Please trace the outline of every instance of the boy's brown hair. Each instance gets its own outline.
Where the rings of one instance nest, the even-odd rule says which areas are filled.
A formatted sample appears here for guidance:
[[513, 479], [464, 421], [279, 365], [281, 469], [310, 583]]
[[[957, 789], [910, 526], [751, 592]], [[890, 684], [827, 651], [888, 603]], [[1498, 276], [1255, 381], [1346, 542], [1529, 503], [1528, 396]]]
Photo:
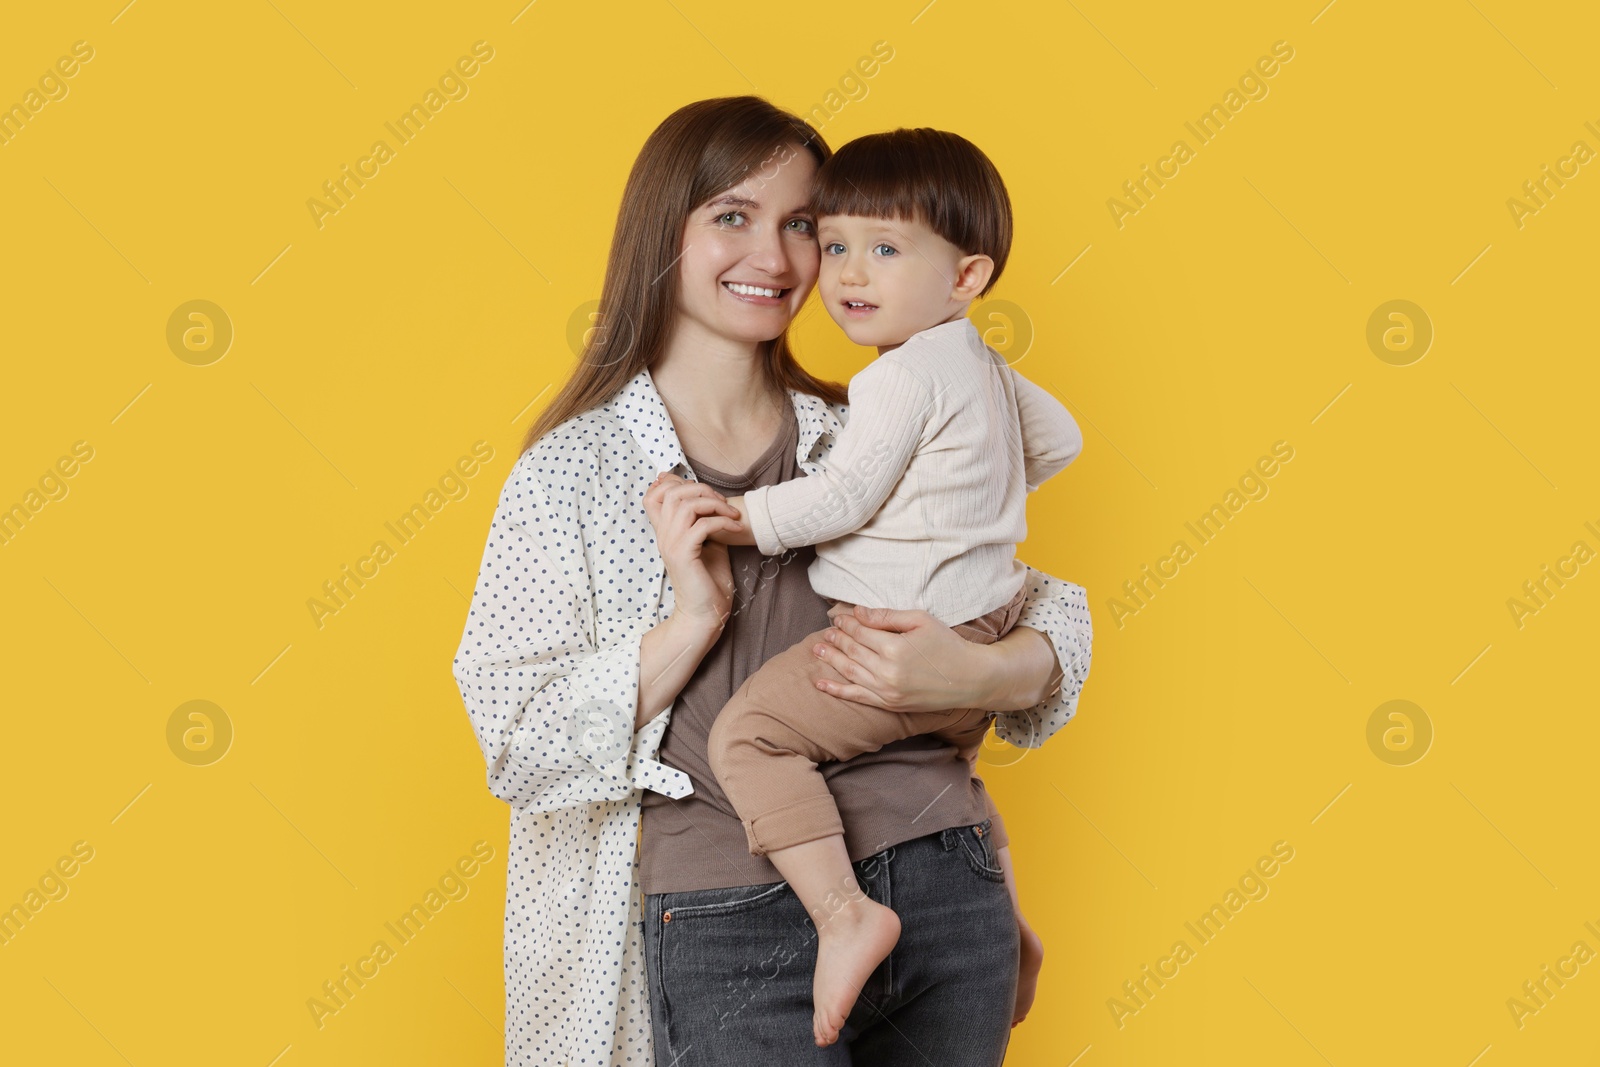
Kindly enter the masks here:
[[1008, 193], [996, 167], [976, 145], [956, 134], [929, 128], [903, 128], [862, 136], [843, 145], [825, 162], [816, 176], [809, 207], [815, 216], [844, 215], [921, 221], [965, 255], [985, 254], [994, 261], [994, 271], [980, 295], [987, 293], [1001, 277], [1012, 241], [1012, 213]]

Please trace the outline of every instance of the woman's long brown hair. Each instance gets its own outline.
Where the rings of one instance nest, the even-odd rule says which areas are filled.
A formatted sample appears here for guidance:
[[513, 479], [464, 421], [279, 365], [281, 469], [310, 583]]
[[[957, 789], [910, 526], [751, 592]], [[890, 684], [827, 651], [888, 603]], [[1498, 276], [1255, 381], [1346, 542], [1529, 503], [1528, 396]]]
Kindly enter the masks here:
[[[661, 354], [674, 326], [683, 226], [690, 212], [716, 195], [752, 177], [790, 146], [809, 152], [820, 167], [832, 153], [821, 136], [810, 124], [754, 95], [701, 100], [680, 108], [665, 119], [645, 141], [627, 180], [607, 263], [595, 329], [590, 330], [571, 378], [531, 425], [522, 445], [524, 451], [555, 426], [612, 398], [632, 378]], [[784, 389], [796, 389], [842, 405], [847, 400], [847, 389], [838, 383], [815, 378], [794, 360], [786, 332], [766, 344], [765, 370], [770, 382]]]

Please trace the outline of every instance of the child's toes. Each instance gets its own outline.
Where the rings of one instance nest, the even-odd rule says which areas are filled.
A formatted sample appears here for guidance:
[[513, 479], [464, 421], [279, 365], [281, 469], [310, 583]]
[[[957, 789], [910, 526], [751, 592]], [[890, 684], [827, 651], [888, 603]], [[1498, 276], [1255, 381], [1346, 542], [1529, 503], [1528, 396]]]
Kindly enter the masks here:
[[827, 1046], [837, 1042], [844, 1020], [837, 1017], [824, 1006], [818, 1005], [814, 1007], [813, 1027], [816, 1043], [820, 1046]]

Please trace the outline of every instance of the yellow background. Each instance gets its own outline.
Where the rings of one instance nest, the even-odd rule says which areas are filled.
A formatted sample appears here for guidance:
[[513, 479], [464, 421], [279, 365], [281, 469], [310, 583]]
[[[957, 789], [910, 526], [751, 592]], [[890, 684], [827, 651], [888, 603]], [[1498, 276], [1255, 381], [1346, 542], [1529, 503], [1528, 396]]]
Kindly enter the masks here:
[[[1592, 162], [1519, 228], [1506, 202], [1600, 126], [1593, 9], [1581, 4], [1115, 4], [564, 2], [346, 6], [279, 0], [222, 4], [109, 1], [8, 10], [0, 43], [0, 105], [19, 100], [80, 39], [95, 54], [0, 152], [6, 418], [0, 431], [0, 507], [18, 503], [78, 440], [95, 454], [0, 552], [0, 592], [8, 618], [0, 905], [18, 901], [80, 840], [94, 855], [0, 952], [4, 1060], [88, 1064], [498, 1064], [507, 809], [492, 797], [450, 670], [495, 499], [529, 419], [571, 367], [568, 321], [596, 293], [626, 169], [650, 128], [681, 102], [753, 91], [807, 111], [880, 39], [895, 54], [822, 129], [832, 144], [894, 125], [934, 125], [969, 135], [997, 161], [1015, 200], [1018, 240], [996, 297], [1021, 309], [998, 326], [1033, 333], [1018, 369], [1059, 391], [1086, 431], [1084, 456], [1033, 498], [1026, 560], [1089, 589], [1098, 639], [1078, 719], [1041, 751], [986, 756], [1047, 961], [1033, 1018], [1014, 1032], [1010, 1064], [1561, 1064], [1594, 1055], [1600, 964], [1591, 961], [1519, 1029], [1506, 1002], [1600, 926], [1592, 672], [1600, 565], [1590, 562], [1519, 628], [1506, 603], [1579, 541], [1600, 549], [1593, 319], [1600, 166]], [[322, 229], [305, 206], [480, 39], [495, 58]], [[305, 604], [482, 439], [495, 457], [321, 629]], [[495, 857], [320, 1030], [305, 1004], [483, 839]], [[215, 302], [234, 325], [231, 349], [208, 367], [179, 361], [165, 339], [173, 310], [196, 298]], [[1436, 334], [1424, 358], [1403, 367], [1380, 360], [1365, 338], [1375, 309], [1402, 298], [1423, 309]], [[1185, 529], [1281, 439], [1295, 454], [1211, 544], [1198, 547]], [[190, 766], [168, 745], [168, 720], [191, 699], [221, 707], [235, 734], [221, 761]], [[1414, 702], [1434, 731], [1422, 760], [1393, 766], [1366, 739], [1372, 713], [1390, 699]], [[1279, 840], [1295, 853], [1208, 946], [1185, 931]], [[1209, 145], [1185, 130], [1281, 39], [1295, 53]], [[1196, 156], [1119, 229], [1106, 203], [1182, 137]], [[823, 315], [809, 313], [796, 334], [806, 364], [843, 381], [864, 362]], [[1120, 1028], [1106, 1003], [1183, 938], [1196, 956]], [[1120, 628], [1110, 600], [1182, 538], [1195, 556]]]

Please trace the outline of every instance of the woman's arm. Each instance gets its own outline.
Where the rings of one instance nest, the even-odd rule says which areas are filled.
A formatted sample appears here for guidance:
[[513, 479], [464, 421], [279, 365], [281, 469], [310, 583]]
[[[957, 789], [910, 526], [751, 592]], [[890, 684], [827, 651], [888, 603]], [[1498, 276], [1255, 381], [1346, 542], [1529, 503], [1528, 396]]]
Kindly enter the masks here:
[[625, 797], [636, 788], [651, 788], [679, 797], [692, 791], [687, 776], [653, 760], [666, 723], [652, 716], [637, 730], [642, 675], [649, 702], [659, 702], [673, 672], [654, 664], [657, 657], [682, 654], [679, 662], [698, 658], [682, 650], [691, 631], [683, 623], [657, 622], [653, 610], [637, 615], [612, 613], [594, 594], [580, 513], [578, 473], [571, 484], [541, 484], [527, 457], [512, 472], [493, 517], [471, 606], [452, 669], [483, 755], [489, 792], [514, 806], [543, 811]]
[[1054, 650], [1048, 636], [1018, 624], [1001, 640], [986, 646], [969, 641], [925, 611], [865, 608], [857, 605], [853, 613], [842, 612], [832, 617], [833, 627], [823, 634], [822, 657], [848, 680], [843, 684], [819, 678], [818, 689], [844, 698], [903, 712], [932, 711], [971, 707], [1010, 711], [1038, 704], [1051, 693], [1059, 677]]
[[644, 634], [640, 642], [640, 680], [634, 728], [639, 729], [674, 702], [708, 652], [720, 636], [722, 627], [699, 624], [680, 613], [674, 613]]
[[1084, 588], [1029, 568], [1025, 579], [1026, 601], [1017, 625], [996, 644], [971, 643], [925, 611], [855, 608], [854, 613], [839, 613], [816, 651], [847, 680], [844, 684], [818, 679], [817, 686], [825, 692], [890, 710], [921, 711], [974, 707], [996, 709], [996, 735], [1017, 747], [1038, 747], [1073, 717], [1090, 665], [1092, 629]]
[[640, 683], [634, 728], [639, 729], [673, 702], [721, 634], [731, 613], [734, 584], [727, 548], [710, 539], [710, 535], [738, 526], [734, 511], [713, 487], [661, 471], [641, 500], [656, 537], [656, 546], [675, 594], [672, 614], [643, 637], [640, 646]]
[[1036, 706], [1059, 690], [1062, 676], [1050, 636], [1023, 624], [1019, 624], [991, 648], [986, 676], [979, 679], [979, 700], [970, 706], [1005, 712], [1020, 710]]

